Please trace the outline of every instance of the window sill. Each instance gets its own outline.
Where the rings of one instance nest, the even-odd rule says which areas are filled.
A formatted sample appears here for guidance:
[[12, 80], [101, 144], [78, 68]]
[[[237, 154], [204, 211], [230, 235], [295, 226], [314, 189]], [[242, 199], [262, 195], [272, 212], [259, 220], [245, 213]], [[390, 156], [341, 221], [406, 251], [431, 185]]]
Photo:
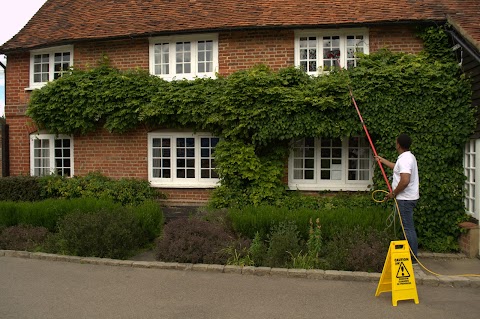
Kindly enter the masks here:
[[196, 182], [186, 183], [181, 183], [183, 184], [172, 182], [157, 182], [150, 180], [150, 183], [152, 187], [159, 188], [214, 188], [220, 185], [218, 182], [210, 183], [200, 183]]
[[350, 185], [345, 184], [341, 185], [324, 185], [310, 184], [306, 184], [288, 183], [289, 190], [312, 191], [323, 191], [327, 190], [332, 191], [371, 191], [371, 183], [359, 185], [354, 185], [350, 184]]
[[27, 93], [28, 92], [32, 91], [36, 89], [41, 89], [44, 85], [41, 86], [29, 87], [28, 87], [24, 89]]

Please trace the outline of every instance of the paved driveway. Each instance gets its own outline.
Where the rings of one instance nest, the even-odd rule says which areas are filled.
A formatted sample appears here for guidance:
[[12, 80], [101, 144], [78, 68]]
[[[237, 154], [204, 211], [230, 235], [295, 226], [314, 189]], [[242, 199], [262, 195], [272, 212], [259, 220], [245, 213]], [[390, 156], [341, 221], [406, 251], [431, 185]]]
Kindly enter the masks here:
[[416, 305], [413, 301], [399, 301], [397, 308], [391, 305], [391, 293], [383, 293], [378, 298], [374, 296], [377, 283], [369, 282], [310, 280], [303, 278], [266, 277], [249, 275], [158, 269], [151, 269], [88, 264], [7, 257], [0, 257], [0, 318], [33, 318], [37, 319], [48, 318], [160, 318], [164, 319], [173, 318], [289, 318], [416, 318], [478, 318], [480, 311], [480, 288], [464, 288], [417, 286], [420, 304]]

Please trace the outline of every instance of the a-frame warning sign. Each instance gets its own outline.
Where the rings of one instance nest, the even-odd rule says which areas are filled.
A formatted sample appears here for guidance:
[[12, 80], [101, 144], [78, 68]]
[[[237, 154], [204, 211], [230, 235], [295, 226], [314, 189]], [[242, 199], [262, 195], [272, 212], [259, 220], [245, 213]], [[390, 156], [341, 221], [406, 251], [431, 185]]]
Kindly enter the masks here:
[[392, 302], [393, 306], [397, 306], [398, 300], [404, 300], [413, 299], [416, 304], [419, 303], [413, 269], [410, 257], [410, 251], [408, 241], [405, 240], [401, 241], [391, 241], [389, 249], [382, 273], [376, 292], [375, 296], [377, 296], [381, 293], [391, 291], [392, 293]]

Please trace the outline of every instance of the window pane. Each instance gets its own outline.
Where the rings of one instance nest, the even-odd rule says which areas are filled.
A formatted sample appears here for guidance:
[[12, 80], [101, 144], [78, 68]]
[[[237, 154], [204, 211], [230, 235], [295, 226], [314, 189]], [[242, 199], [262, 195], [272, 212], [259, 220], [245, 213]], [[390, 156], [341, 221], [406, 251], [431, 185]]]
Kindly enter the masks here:
[[301, 37], [299, 41], [300, 49], [298, 53], [300, 66], [301, 69], [307, 72], [316, 72], [318, 67], [317, 60], [318, 59], [317, 54], [317, 37]]
[[314, 171], [312, 170], [306, 170], [305, 173], [305, 179], [310, 180], [314, 179]]

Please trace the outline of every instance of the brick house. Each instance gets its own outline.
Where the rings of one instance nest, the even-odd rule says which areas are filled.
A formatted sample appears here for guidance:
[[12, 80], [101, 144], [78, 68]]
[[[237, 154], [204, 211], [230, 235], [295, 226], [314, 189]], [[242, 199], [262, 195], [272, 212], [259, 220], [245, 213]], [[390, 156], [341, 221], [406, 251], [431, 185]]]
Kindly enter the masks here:
[[[324, 49], [341, 51], [341, 65], [350, 67], [355, 65], [355, 56], [347, 54], [353, 49], [369, 54], [383, 48], [417, 54], [423, 47], [421, 40], [414, 35], [416, 26], [452, 23], [458, 37], [478, 51], [480, 36], [475, 19], [480, 11], [478, 1], [456, 1], [436, 0], [356, 1], [352, 2], [313, 0], [302, 3], [292, 0], [270, 0], [248, 1], [165, 0], [137, 1], [133, 0], [99, 1], [48, 0], [19, 33], [0, 47], [0, 53], [7, 55], [6, 86], [7, 97], [5, 111], [10, 140], [8, 159], [10, 175], [30, 174], [37, 175], [54, 172], [69, 176], [98, 171], [113, 178], [128, 177], [147, 179], [168, 194], [170, 203], [189, 204], [205, 202], [218, 181], [211, 166], [211, 152], [219, 138], [205, 132], [174, 131], [137, 129], [123, 135], [111, 134], [103, 130], [84, 136], [55, 136], [37, 128], [25, 114], [31, 91], [58, 77], [71, 66], [82, 69], [93, 66], [105, 55], [109, 57], [112, 66], [122, 70], [140, 68], [167, 80], [231, 74], [238, 70], [250, 68], [257, 64], [265, 64], [274, 70], [295, 65], [311, 74], [316, 74], [319, 67], [331, 65], [335, 61], [322, 55]], [[293, 152], [288, 164], [288, 184], [291, 188], [310, 191], [328, 190], [367, 190], [372, 181], [373, 160], [367, 143], [353, 145], [349, 139], [340, 142], [326, 140], [327, 144], [305, 141], [295, 147], [302, 151], [309, 149], [316, 155], [324, 146], [337, 153], [338, 164], [332, 165], [327, 178], [315, 178], [313, 182], [305, 178], [309, 173], [316, 174], [313, 169], [298, 176]], [[356, 148], [365, 155], [360, 166], [366, 168], [350, 176], [348, 165], [348, 148]], [[471, 209], [477, 218], [479, 209]]]

